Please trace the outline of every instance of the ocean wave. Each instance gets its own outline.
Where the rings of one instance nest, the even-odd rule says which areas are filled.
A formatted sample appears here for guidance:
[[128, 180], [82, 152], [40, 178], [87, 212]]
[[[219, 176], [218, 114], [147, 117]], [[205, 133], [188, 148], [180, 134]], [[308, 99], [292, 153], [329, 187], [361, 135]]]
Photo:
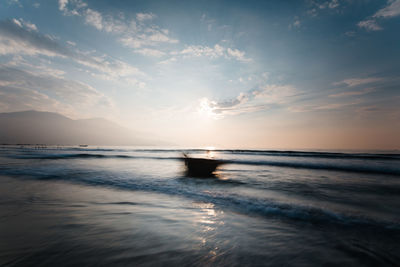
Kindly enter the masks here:
[[148, 159], [169, 160], [175, 160], [182, 159], [182, 157], [168, 157], [146, 156], [142, 156], [144, 155], [139, 156], [120, 154], [105, 154], [83, 153], [79, 153], [71, 154], [33, 154], [15, 155], [11, 155], [8, 157], [19, 159], [29, 159], [50, 160], [73, 159], [98, 159], [115, 158], [138, 159]]
[[[51, 147], [51, 146], [38, 149], [30, 146], [18, 148], [17, 149], [21, 151], [35, 152], [46, 151], [59, 151], [72, 152], [76, 151], [81, 152], [111, 152], [118, 153], [122, 152], [124, 153], [129, 152], [158, 153], [180, 153], [184, 152], [188, 154], [205, 154], [210, 151], [219, 154], [247, 155], [260, 156], [292, 157], [322, 158], [345, 159], [384, 160], [400, 160], [400, 155], [399, 151], [379, 151], [374, 153], [372, 152], [346, 152], [324, 151], [313, 151], [291, 150], [269, 150], [247, 149], [212, 149], [212, 150], [200, 148], [191, 148], [187, 149], [181, 148], [177, 149], [159, 148], [118, 148], [96, 147]], [[15, 151], [16, 148], [1, 147], [2, 150], [5, 150]]]
[[283, 167], [305, 169], [325, 170], [336, 171], [355, 172], [364, 173], [385, 174], [396, 175], [400, 175], [400, 169], [396, 168], [392, 166], [380, 166], [353, 164], [339, 163], [333, 164], [335, 163], [309, 162], [281, 161], [266, 161], [236, 160], [227, 160], [223, 163], [230, 164], [255, 165], [260, 166], [268, 166]]
[[233, 209], [248, 213], [269, 217], [275, 217], [319, 224], [336, 224], [361, 227], [361, 226], [368, 227], [379, 227], [390, 229], [400, 230], [400, 224], [396, 222], [379, 220], [372, 218], [350, 215], [324, 209], [308, 206], [297, 205], [292, 203], [282, 203], [271, 200], [245, 198], [238, 196], [222, 196], [214, 195], [211, 202], [217, 205], [229, 206]]
[[220, 151], [221, 152], [234, 154], [247, 155], [275, 156], [280, 157], [278, 156], [285, 157], [301, 157], [322, 158], [345, 159], [359, 159], [382, 160], [400, 160], [400, 154], [394, 153], [352, 153], [330, 152], [306, 151], [293, 151], [289, 150], [285, 151], [277, 150], [216, 150], [216, 152]]
[[[28, 171], [24, 174], [20, 172], [8, 175], [19, 178], [39, 180], [46, 181], [51, 180], [82, 184], [88, 186], [96, 186], [112, 188], [122, 190], [158, 193], [182, 197], [198, 202], [213, 203], [215, 207], [223, 210], [228, 209], [237, 212], [244, 213], [256, 216], [263, 216], [269, 218], [275, 218], [299, 221], [316, 224], [336, 224], [353, 227], [373, 227], [382, 228], [390, 230], [400, 230], [400, 223], [397, 221], [387, 221], [376, 218], [364, 217], [332, 211], [325, 208], [319, 208], [291, 203], [284, 203], [271, 199], [266, 199], [246, 196], [235, 193], [230, 193], [224, 190], [213, 190], [213, 185], [220, 185], [225, 181], [215, 181], [215, 179], [206, 179], [205, 184], [194, 184], [183, 182], [186, 179], [194, 179], [181, 177], [165, 180], [136, 178], [126, 179], [127, 177], [121, 178], [110, 173], [86, 173], [77, 171], [54, 174], [39, 174], [33, 175]], [[137, 202], [112, 202], [112, 204], [119, 205], [137, 205]]]
[[[348, 172], [369, 173], [391, 175], [400, 175], [400, 168], [393, 164], [373, 164], [362, 161], [363, 162], [358, 162], [350, 160], [344, 160], [337, 161], [333, 160], [328, 162], [314, 161], [301, 161], [279, 160], [279, 156], [276, 160], [264, 160], [260, 159], [244, 160], [239, 159], [227, 160], [220, 160], [222, 165], [230, 164], [264, 166], [268, 166], [292, 168], [305, 169], [322, 170]], [[33, 153], [31, 154], [28, 153], [24, 154], [9, 155], [10, 158], [24, 159], [53, 160], [72, 159], [105, 159], [110, 158], [133, 159], [173, 160], [183, 160], [183, 157], [175, 156], [167, 156], [137, 155], [115, 154], [93, 153], [66, 153], [62, 154], [50, 153]]]

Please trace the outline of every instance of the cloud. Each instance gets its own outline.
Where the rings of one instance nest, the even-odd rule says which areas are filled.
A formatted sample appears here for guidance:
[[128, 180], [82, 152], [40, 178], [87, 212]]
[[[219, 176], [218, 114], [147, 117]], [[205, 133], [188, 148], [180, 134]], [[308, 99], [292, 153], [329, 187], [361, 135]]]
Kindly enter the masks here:
[[372, 88], [365, 88], [365, 89], [357, 91], [348, 91], [335, 94], [332, 94], [328, 96], [330, 97], [346, 97], [351, 96], [362, 95], [367, 94], [374, 91], [376, 89]]
[[20, 1], [19, 0], [9, 0], [8, 3], [10, 5], [16, 5], [21, 8], [24, 6], [20, 3]]
[[159, 62], [156, 64], [165, 65], [178, 61], [177, 60], [177, 58], [176, 57], [172, 57], [170, 58]]
[[225, 48], [217, 44], [213, 47], [204, 46], [198, 45], [194, 45], [188, 46], [179, 52], [180, 55], [191, 57], [200, 57], [204, 56], [212, 58], [216, 58], [224, 55], [225, 53]]
[[135, 33], [136, 32], [126, 32], [119, 40], [124, 46], [132, 48], [138, 48], [152, 46], [156, 46], [163, 43], [175, 44], [179, 42], [177, 39], [170, 38], [168, 35], [168, 31], [162, 30], [155, 26], [151, 26], [144, 30], [139, 30]]
[[387, 19], [395, 17], [400, 15], [400, 0], [389, 0], [387, 6], [379, 10], [372, 16], [364, 20], [359, 22], [357, 25], [361, 28], [365, 28], [366, 30], [373, 31], [378, 31], [384, 29], [377, 24], [377, 19]]
[[160, 51], [160, 50], [148, 48], [143, 48], [141, 49], [137, 49], [133, 51], [136, 53], [141, 54], [147, 56], [157, 57], [161, 57], [161, 56], [165, 55], [165, 52]]
[[334, 0], [322, 2], [322, 3], [319, 1], [310, 0], [309, 2], [311, 6], [311, 9], [308, 10], [307, 13], [312, 16], [316, 16], [318, 14], [319, 10], [330, 9], [332, 10], [338, 8], [339, 6], [340, 5], [338, 0]]
[[297, 91], [293, 86], [289, 85], [278, 85], [272, 84], [270, 85], [265, 85], [257, 89], [250, 91], [253, 96], [258, 99], [262, 99], [263, 102], [267, 103], [282, 104], [287, 102], [289, 98], [295, 96]]
[[[157, 46], [161, 44], [175, 44], [179, 42], [178, 40], [170, 37], [168, 29], [163, 29], [154, 24], [150, 24], [151, 20], [155, 19], [156, 15], [152, 13], [136, 13], [136, 19], [127, 20], [123, 14], [117, 17], [113, 17], [110, 15], [105, 15], [93, 9], [87, 7], [87, 4], [80, 0], [72, 0], [68, 1], [64, 0], [60, 0], [59, 6], [64, 15], [69, 15], [82, 16], [86, 24], [94, 27], [98, 30], [113, 34], [118, 36], [118, 41], [124, 46], [135, 49], [142, 48], [147, 48]], [[150, 56], [154, 56], [154, 53], [146, 53]], [[145, 54], [142, 49], [139, 53]]]
[[290, 85], [276, 85], [272, 84], [270, 85], [266, 85], [256, 88], [245, 93], [241, 92], [236, 98], [220, 101], [209, 100], [208, 98], [204, 98], [200, 99], [199, 104], [198, 112], [216, 119], [220, 119], [227, 115], [235, 115], [245, 113], [249, 113], [268, 109], [277, 105], [283, 105], [290, 102], [296, 95], [296, 89]]
[[49, 98], [48, 96], [39, 92], [35, 90], [24, 88], [20, 88], [12, 86], [4, 86], [0, 84], [0, 110], [3, 112], [10, 112], [35, 109], [36, 110], [52, 110], [61, 112], [65, 112], [66, 106], [54, 99]]
[[248, 101], [247, 95], [241, 92], [236, 98], [219, 102], [211, 100], [207, 98], [203, 98], [199, 100], [199, 104], [198, 113], [204, 114], [213, 118], [218, 119], [222, 118], [226, 115], [232, 115], [239, 114], [245, 112], [245, 108], [242, 105]]
[[28, 30], [35, 31], [37, 31], [38, 30], [36, 25], [29, 22], [24, 21], [22, 18], [18, 19], [14, 19], [16, 18], [12, 19], [12, 22], [22, 28], [24, 28]]
[[377, 11], [373, 17], [378, 18], [380, 17], [385, 18], [389, 18], [393, 17], [398, 16], [400, 15], [400, 0], [393, 0], [395, 1], [391, 1], [387, 2], [390, 3], [389, 5]]
[[59, 57], [72, 60], [80, 64], [88, 67], [96, 71], [104, 73], [110, 77], [113, 78], [123, 77], [133, 75], [143, 75], [143, 73], [138, 69], [122, 61], [105, 57], [97, 57], [86, 54], [76, 50], [72, 50], [60, 44], [59, 42], [48, 36], [32, 30], [24, 23], [17, 20], [8, 20], [4, 21], [0, 21], [0, 55], [23, 55], [36, 56], [43, 55], [49, 57]]
[[12, 19], [13, 23], [17, 25], [22, 28], [23, 27], [22, 23], [18, 20], [16, 19]]
[[301, 22], [297, 16], [295, 17], [294, 18], [294, 22], [290, 24], [289, 25], [288, 27], [290, 28], [288, 29], [299, 28], [301, 27]]
[[53, 110], [65, 112], [65, 108], [74, 108], [78, 110], [84, 110], [100, 106], [106, 108], [112, 107], [112, 103], [110, 99], [89, 85], [84, 83], [50, 75], [35, 73], [16, 68], [11, 67], [4, 65], [0, 65], [0, 105], [3, 111], [30, 109], [42, 110], [44, 107]]
[[340, 101], [342, 102], [330, 103], [325, 103], [312, 105], [294, 106], [289, 107], [290, 112], [297, 112], [295, 113], [302, 112], [312, 112], [324, 110], [338, 110], [340, 111], [346, 108], [359, 105], [363, 102], [360, 100], [356, 100], [354, 101], [346, 102]]
[[59, 77], [47, 75], [42, 75], [15, 68], [9, 67], [4, 65], [0, 65], [0, 80], [3, 82], [10, 82], [13, 86], [23, 88], [32, 88], [39, 91], [43, 91], [58, 96], [64, 100], [71, 102], [88, 104], [92, 103], [103, 96], [103, 95], [90, 86], [81, 82], [74, 81]]
[[81, 0], [59, 0], [58, 2], [59, 6], [59, 10], [63, 12], [64, 15], [72, 16], [81, 15], [80, 13], [83, 8], [87, 7], [87, 4]]
[[227, 48], [217, 44], [213, 47], [198, 45], [194, 45], [188, 46], [182, 50], [178, 52], [173, 52], [172, 55], [180, 55], [184, 57], [208, 57], [213, 59], [217, 58], [222, 57], [229, 59], [234, 59], [239, 61], [246, 62], [251, 61], [251, 59], [246, 57], [244, 52], [237, 49]]
[[[355, 78], [345, 79], [341, 81], [337, 82], [334, 82], [333, 85], [342, 87], [342, 91], [344, 86], [345, 90], [349, 88], [353, 89], [352, 91], [346, 91], [333, 94], [329, 95], [329, 97], [340, 98], [338, 97], [343, 97], [358, 96], [367, 94], [373, 92], [377, 88], [373, 87], [369, 86], [370, 87], [362, 88], [366, 85], [372, 85], [385, 80], [383, 78], [375, 77], [371, 77], [367, 78]], [[353, 88], [353, 87], [358, 87], [363, 89], [355, 90]]]
[[155, 14], [151, 13], [137, 13], [136, 16], [137, 20], [140, 21], [151, 20], [155, 18], [156, 16]]
[[67, 3], [68, 5], [68, 0], [59, 0], [59, 10], [64, 11], [66, 8]]
[[333, 83], [333, 85], [345, 85], [351, 87], [372, 83], [378, 82], [382, 80], [382, 78], [372, 77], [370, 78], [357, 78], [345, 79], [345, 80]]
[[98, 12], [88, 8], [86, 11], [85, 15], [85, 19], [86, 23], [90, 25], [95, 27], [96, 29], [101, 30], [103, 29], [103, 20], [102, 15]]
[[366, 30], [373, 31], [378, 31], [384, 29], [378, 25], [374, 19], [370, 19], [368, 20], [361, 21], [356, 25], [359, 26], [361, 28], [365, 28]]
[[356, 32], [354, 31], [349, 31], [345, 32], [345, 35], [349, 37], [351, 37], [355, 36]]
[[72, 41], [67, 41], [67, 45], [68, 44], [72, 46], [76, 46], [76, 43]]
[[24, 26], [19, 20], [14, 19], [12, 20], [0, 21], [0, 54], [4, 55], [7, 54], [20, 54], [35, 55], [39, 54], [49, 56], [56, 56], [58, 55], [64, 57], [72, 55], [71, 51], [63, 47], [51, 38], [47, 36], [40, 34]]
[[22, 68], [26, 70], [30, 70], [36, 73], [37, 74], [52, 76], [57, 77], [63, 77], [65, 73], [65, 71], [58, 69], [53, 68], [49, 66], [49, 62], [47, 60], [39, 59], [34, 62], [31, 62], [31, 60], [27, 60], [22, 56], [16, 55], [18, 56], [13, 56], [12, 60], [11, 60], [5, 65], [14, 68]]
[[339, 4], [338, 0], [333, 0], [330, 2], [329, 3], [328, 7], [332, 9], [336, 8], [340, 5]]
[[354, 101], [356, 102], [342, 103], [334, 103], [322, 105], [317, 105], [311, 108], [313, 109], [310, 110], [335, 110], [343, 108], [349, 106], [357, 105], [360, 104], [360, 101]]
[[237, 49], [235, 49], [227, 48], [227, 52], [228, 58], [233, 58], [239, 61], [244, 61], [242, 62], [251, 61], [251, 59], [250, 58], [246, 58], [245, 54], [246, 53]]
[[77, 58], [76, 61], [81, 64], [94, 69], [102, 72], [108, 76], [110, 80], [117, 79], [121, 77], [134, 76], [145, 76], [145, 74], [138, 69], [139, 68], [134, 67], [127, 63], [119, 60], [114, 59], [110, 60], [104, 57], [84, 57], [82, 58]]

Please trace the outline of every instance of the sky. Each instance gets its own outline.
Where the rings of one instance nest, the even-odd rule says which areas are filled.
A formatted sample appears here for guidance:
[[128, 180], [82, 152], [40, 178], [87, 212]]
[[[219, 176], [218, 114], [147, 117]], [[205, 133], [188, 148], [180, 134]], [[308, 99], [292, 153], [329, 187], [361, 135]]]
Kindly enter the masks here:
[[123, 126], [180, 146], [210, 146], [226, 148], [291, 149], [400, 149], [400, 0], [214, 1], [178, 1], [30, 0], [1, 0], [0, 5], [0, 112], [31, 110], [57, 112], [73, 119], [101, 117], [114, 121]]

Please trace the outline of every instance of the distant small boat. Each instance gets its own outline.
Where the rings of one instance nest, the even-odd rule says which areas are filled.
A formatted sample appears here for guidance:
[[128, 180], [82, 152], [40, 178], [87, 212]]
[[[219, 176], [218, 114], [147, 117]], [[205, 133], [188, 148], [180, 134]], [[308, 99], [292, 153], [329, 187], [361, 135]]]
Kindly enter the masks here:
[[89, 146], [85, 144], [81, 144], [81, 145], [78, 146], [80, 147], [87, 147]]
[[193, 158], [183, 153], [184, 157], [184, 161], [187, 169], [187, 172], [189, 176], [205, 177], [212, 177], [214, 172], [219, 165], [223, 163], [222, 161], [213, 159], [199, 158]]

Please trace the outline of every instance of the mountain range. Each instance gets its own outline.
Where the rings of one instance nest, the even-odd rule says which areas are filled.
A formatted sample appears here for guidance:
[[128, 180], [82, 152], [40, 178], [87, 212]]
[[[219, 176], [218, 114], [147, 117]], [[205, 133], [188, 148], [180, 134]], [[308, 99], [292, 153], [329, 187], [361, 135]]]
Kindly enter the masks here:
[[153, 140], [146, 137], [142, 134], [123, 127], [111, 121], [102, 118], [84, 119], [74, 120], [57, 113], [47, 112], [42, 112], [32, 110], [28, 111], [5, 113], [0, 113], [0, 144], [35, 144], [58, 145], [77, 145], [81, 144], [94, 145], [133, 145], [140, 146], [165, 144], [165, 142]]

